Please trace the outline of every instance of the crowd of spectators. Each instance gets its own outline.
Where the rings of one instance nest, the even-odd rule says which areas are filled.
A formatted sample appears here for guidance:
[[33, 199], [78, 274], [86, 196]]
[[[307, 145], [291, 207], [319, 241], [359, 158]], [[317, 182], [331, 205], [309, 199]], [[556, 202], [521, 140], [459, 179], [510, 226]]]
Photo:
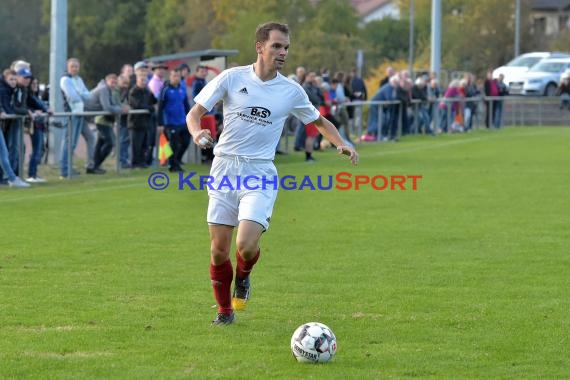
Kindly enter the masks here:
[[[104, 163], [119, 144], [117, 159], [121, 168], [146, 168], [157, 164], [157, 137], [162, 134], [166, 136], [173, 153], [168, 160], [168, 169], [172, 172], [183, 172], [183, 158], [191, 142], [185, 119], [194, 98], [205, 85], [209, 68], [201, 65], [192, 70], [185, 62], [169, 70], [165, 64], [141, 61], [134, 64], [124, 64], [119, 73], [109, 73], [90, 91], [80, 76], [81, 61], [71, 57], [66, 64], [66, 71], [60, 81], [65, 111], [72, 114], [66, 121], [59, 160], [60, 178], [65, 179], [83, 173], [78, 168], [68, 167], [68, 153], [76, 150], [80, 135], [85, 141], [86, 153], [84, 170], [86, 174], [105, 174]], [[490, 69], [484, 81], [478, 82], [473, 74], [465, 73], [461, 79], [452, 79], [446, 88], [442, 88], [436, 75], [427, 73], [414, 78], [408, 70], [396, 71], [390, 66], [371, 99], [364, 82], [355, 68], [348, 72], [338, 71], [333, 74], [326, 68], [310, 71], [300, 65], [289, 78], [300, 84], [315, 107], [338, 128], [346, 144], [354, 144], [354, 140], [367, 141], [396, 141], [405, 134], [418, 133], [434, 136], [440, 133], [469, 132], [473, 127], [473, 119], [481, 117], [480, 100], [484, 95], [484, 119], [486, 128], [502, 128], [503, 96], [509, 93], [501, 75], [495, 80]], [[33, 76], [30, 62], [16, 61], [3, 71], [0, 84], [0, 183], [16, 187], [29, 187], [31, 183], [41, 183], [46, 181], [37, 171], [45, 152], [48, 122], [52, 110], [48, 108], [47, 93], [41, 94], [38, 79]], [[294, 151], [305, 151], [305, 162], [315, 162], [314, 152], [331, 146], [321, 137], [315, 125], [305, 125], [291, 116], [287, 121], [284, 133], [295, 133]], [[203, 127], [208, 129], [216, 141], [222, 129], [221, 112], [215, 110], [203, 116]], [[362, 112], [365, 108], [350, 102], [371, 100], [367, 110], [365, 135], [355, 136], [355, 111]], [[22, 128], [29, 135], [31, 148], [26, 175], [20, 172], [20, 160]], [[558, 89], [562, 108], [570, 108], [570, 75], [565, 75]], [[202, 151], [202, 161], [208, 163], [213, 159], [213, 149]], [[106, 115], [99, 115], [93, 118], [82, 115], [83, 111], [104, 111]], [[130, 110], [144, 110], [144, 113], [131, 113]], [[277, 145], [276, 154], [285, 154]]]
[[[190, 76], [191, 68], [184, 63], [169, 70], [165, 64], [140, 61], [133, 65], [124, 64], [119, 74], [109, 73], [92, 89], [88, 89], [80, 74], [81, 64], [78, 58], [69, 58], [66, 63], [66, 70], [59, 82], [64, 103], [64, 111], [71, 114], [70, 118], [64, 118], [64, 134], [58, 160], [61, 180], [82, 174], [80, 168], [68, 166], [70, 152], [74, 155], [81, 136], [85, 141], [85, 174], [105, 174], [104, 163], [120, 143], [117, 158], [122, 168], [145, 168], [156, 164], [156, 146], [157, 134], [165, 134], [173, 152], [168, 161], [168, 169], [172, 172], [183, 172], [183, 157], [190, 143], [190, 136], [186, 126], [185, 117], [190, 108], [191, 101], [205, 85], [208, 67], [199, 65], [194, 76]], [[0, 183], [22, 188], [47, 180], [38, 174], [38, 167], [44, 156], [47, 139], [48, 118], [54, 113], [48, 107], [48, 92], [40, 93], [38, 79], [33, 76], [30, 63], [16, 60], [9, 69], [4, 70], [0, 84]], [[20, 172], [20, 152], [24, 145], [22, 127], [30, 138], [29, 166], [27, 176]], [[204, 124], [215, 137], [220, 123], [213, 112], [204, 117]], [[203, 161], [211, 160], [213, 156], [211, 149], [203, 152]], [[99, 111], [103, 114], [92, 117], [84, 114]], [[130, 110], [146, 110], [131, 114]]]

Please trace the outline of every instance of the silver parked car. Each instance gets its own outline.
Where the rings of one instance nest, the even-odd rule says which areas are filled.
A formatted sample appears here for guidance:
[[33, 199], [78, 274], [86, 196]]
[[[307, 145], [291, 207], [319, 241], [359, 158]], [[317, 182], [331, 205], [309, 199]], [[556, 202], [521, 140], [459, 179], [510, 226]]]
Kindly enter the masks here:
[[531, 68], [518, 79], [509, 83], [509, 93], [516, 95], [554, 96], [557, 88], [560, 82], [561, 75], [568, 69], [570, 69], [570, 58], [549, 58], [541, 61]]
[[530, 52], [518, 56], [503, 66], [496, 68], [493, 72], [493, 78], [498, 78], [499, 74], [504, 74], [504, 83], [510, 88], [511, 82], [520, 82], [522, 76], [532, 67], [538, 63], [546, 59], [557, 58], [570, 58], [570, 54], [559, 52]]

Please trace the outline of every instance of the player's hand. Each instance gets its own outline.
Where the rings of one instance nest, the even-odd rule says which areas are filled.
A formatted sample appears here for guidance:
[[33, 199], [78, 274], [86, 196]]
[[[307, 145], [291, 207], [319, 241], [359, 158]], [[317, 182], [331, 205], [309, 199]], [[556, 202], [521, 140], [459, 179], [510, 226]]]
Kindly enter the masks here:
[[339, 154], [343, 154], [349, 156], [350, 160], [351, 161], [353, 165], [357, 165], [359, 161], [359, 156], [355, 149], [349, 146], [346, 146], [342, 145], [344, 146], [339, 146], [337, 147], [337, 151]]
[[193, 138], [194, 143], [200, 148], [203, 149], [209, 148], [213, 146], [213, 138], [212, 138], [209, 130], [205, 129], [201, 129], [199, 133], [196, 134]]

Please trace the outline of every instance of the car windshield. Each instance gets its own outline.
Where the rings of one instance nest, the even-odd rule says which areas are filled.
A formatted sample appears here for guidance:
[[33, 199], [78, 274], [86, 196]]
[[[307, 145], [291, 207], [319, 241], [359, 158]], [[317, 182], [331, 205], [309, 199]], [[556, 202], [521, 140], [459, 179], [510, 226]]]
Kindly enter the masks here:
[[543, 58], [541, 57], [528, 57], [520, 56], [509, 62], [506, 66], [515, 67], [515, 66], [522, 67], [527, 67], [529, 68], [533, 66], [537, 63]]
[[535, 72], [544, 72], [555, 73], [562, 72], [566, 66], [566, 63], [562, 62], [542, 62], [530, 68], [530, 71]]

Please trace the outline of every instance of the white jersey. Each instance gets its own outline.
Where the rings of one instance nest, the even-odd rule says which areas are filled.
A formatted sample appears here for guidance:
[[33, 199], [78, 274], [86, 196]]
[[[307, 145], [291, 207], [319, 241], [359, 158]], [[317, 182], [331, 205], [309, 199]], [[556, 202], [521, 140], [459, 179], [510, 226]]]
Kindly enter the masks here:
[[218, 101], [223, 100], [224, 126], [217, 145], [214, 149], [215, 156], [242, 156], [254, 159], [262, 159], [273, 160], [286, 118], [292, 114], [306, 124], [316, 121], [319, 117], [319, 112], [310, 102], [306, 93], [299, 84], [278, 73], [275, 78], [264, 82], [255, 73], [252, 65], [231, 68], [224, 71], [208, 83], [193, 100], [210, 111]]

